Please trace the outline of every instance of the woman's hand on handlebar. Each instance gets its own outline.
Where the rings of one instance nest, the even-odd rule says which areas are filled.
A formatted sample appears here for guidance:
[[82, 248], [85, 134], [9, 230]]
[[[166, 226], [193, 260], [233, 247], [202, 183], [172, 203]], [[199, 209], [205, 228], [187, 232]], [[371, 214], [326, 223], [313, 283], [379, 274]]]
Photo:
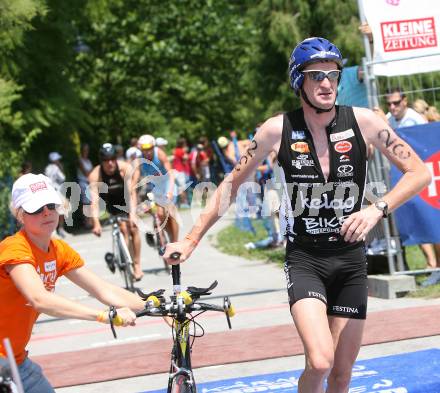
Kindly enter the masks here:
[[[163, 257], [168, 264], [174, 265], [179, 264], [183, 262], [189, 258], [195, 248], [195, 243], [187, 239], [184, 239], [180, 241], [173, 243], [169, 243], [166, 247]], [[180, 254], [178, 258], [174, 258], [178, 254]]]
[[[116, 326], [134, 326], [135, 324], [136, 318], [136, 314], [130, 309], [126, 307], [124, 307], [116, 309], [117, 315], [113, 320]], [[108, 318], [107, 316], [107, 321], [105, 322], [109, 323]], [[117, 319], [117, 322], [114, 320]]]

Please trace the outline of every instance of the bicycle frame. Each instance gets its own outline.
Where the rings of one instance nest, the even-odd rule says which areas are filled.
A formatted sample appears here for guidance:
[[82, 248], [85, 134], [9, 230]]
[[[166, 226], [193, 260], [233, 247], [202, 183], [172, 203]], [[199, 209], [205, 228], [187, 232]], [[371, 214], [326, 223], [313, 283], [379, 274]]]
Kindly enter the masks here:
[[133, 262], [127, 245], [123, 234], [119, 226], [119, 222], [123, 219], [116, 217], [112, 224], [112, 243], [113, 255], [115, 256], [115, 260], [119, 270], [122, 274], [124, 278], [126, 290], [134, 291], [134, 280], [132, 270]]
[[191, 388], [190, 392], [196, 392], [195, 383], [191, 363], [191, 357], [190, 337], [189, 326], [190, 322], [188, 319], [181, 323], [176, 321], [176, 337], [172, 352], [172, 356], [169, 374], [167, 393], [179, 393], [183, 392], [185, 388]]
[[176, 335], [173, 346], [171, 363], [170, 368], [167, 393], [183, 393], [187, 391], [190, 393], [195, 393], [196, 389], [191, 364], [190, 326], [190, 322], [183, 310], [184, 306], [182, 297], [178, 297], [181, 291], [180, 274], [180, 265], [173, 265], [172, 269], [173, 291], [178, 303], [179, 314], [175, 320], [175, 329]]

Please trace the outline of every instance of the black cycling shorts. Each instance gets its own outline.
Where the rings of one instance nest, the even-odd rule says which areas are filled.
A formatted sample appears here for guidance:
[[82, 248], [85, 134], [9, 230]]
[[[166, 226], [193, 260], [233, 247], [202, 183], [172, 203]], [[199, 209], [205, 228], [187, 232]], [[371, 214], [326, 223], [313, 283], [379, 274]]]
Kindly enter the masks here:
[[301, 248], [289, 241], [286, 248], [286, 256], [284, 268], [286, 276], [289, 301], [290, 307], [300, 299], [309, 298], [319, 299], [327, 305], [327, 314], [356, 319], [366, 319], [368, 291], [367, 280], [367, 260], [363, 244], [347, 250], [336, 250], [326, 251]]

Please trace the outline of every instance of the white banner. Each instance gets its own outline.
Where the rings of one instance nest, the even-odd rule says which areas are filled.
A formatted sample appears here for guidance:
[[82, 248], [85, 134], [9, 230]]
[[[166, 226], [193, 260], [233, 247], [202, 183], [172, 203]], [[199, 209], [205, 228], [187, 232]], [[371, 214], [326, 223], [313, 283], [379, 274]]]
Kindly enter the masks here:
[[[361, 0], [361, 5], [368, 23], [372, 29], [374, 42], [374, 62], [387, 61], [383, 63], [374, 65], [374, 74], [387, 76], [406, 75], [440, 70], [440, 0]], [[405, 58], [413, 58], [406, 60], [399, 60]]]

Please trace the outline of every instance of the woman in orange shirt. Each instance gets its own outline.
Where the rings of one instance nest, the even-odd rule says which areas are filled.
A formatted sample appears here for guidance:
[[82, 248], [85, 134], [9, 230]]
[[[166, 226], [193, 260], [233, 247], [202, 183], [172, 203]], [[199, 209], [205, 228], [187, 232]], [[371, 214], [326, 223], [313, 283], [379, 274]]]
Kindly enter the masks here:
[[134, 325], [136, 318], [134, 311], [141, 311], [144, 307], [144, 303], [137, 295], [106, 282], [87, 269], [78, 253], [62, 240], [50, 239], [58, 224], [59, 214], [56, 209], [61, 207], [61, 199], [46, 176], [29, 173], [21, 177], [14, 183], [12, 191], [12, 206], [15, 216], [22, 227], [16, 234], [5, 239], [0, 244], [0, 356], [6, 355], [2, 339], [6, 337], [10, 339], [24, 388], [26, 393], [54, 393], [53, 389], [43, 374], [41, 368], [27, 357], [26, 346], [30, 338], [33, 326], [39, 314], [43, 313], [60, 318], [72, 318], [109, 323], [108, 310], [102, 311], [81, 304], [63, 297], [54, 293], [55, 285], [58, 278], [63, 275], [101, 302], [106, 305], [115, 307], [122, 326]]

